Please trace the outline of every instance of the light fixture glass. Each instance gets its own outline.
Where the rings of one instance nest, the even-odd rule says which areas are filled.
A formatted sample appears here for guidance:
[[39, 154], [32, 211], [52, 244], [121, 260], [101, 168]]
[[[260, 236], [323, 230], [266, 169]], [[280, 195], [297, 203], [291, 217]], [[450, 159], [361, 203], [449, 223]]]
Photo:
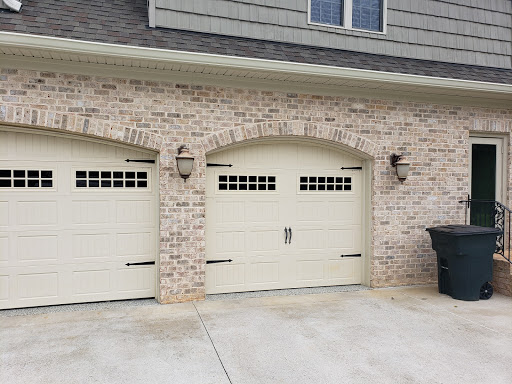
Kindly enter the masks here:
[[194, 157], [191, 156], [189, 150], [186, 146], [182, 145], [178, 150], [178, 154], [176, 157], [178, 171], [181, 177], [186, 181], [187, 178], [189, 178], [193, 168]]
[[396, 172], [399, 180], [402, 182], [406, 180], [409, 172], [410, 167], [410, 163], [406, 161], [402, 160], [401, 160], [396, 163]]

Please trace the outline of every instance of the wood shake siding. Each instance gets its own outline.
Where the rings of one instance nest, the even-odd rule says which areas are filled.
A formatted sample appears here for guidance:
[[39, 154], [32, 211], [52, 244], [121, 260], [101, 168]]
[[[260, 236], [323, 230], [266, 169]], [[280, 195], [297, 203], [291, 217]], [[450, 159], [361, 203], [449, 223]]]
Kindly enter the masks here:
[[403, 57], [505, 68], [511, 68], [512, 36], [512, 2], [508, 0], [471, 1], [465, 0], [387, 0], [387, 26], [385, 34], [352, 30], [308, 24], [308, 0], [156, 0], [156, 26], [251, 38], [341, 49]]

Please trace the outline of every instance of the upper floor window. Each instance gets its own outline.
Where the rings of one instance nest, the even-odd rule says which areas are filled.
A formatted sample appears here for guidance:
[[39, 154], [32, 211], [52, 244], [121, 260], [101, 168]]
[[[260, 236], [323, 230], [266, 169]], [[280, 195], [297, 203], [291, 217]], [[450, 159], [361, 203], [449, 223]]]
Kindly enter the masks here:
[[379, 32], [383, 32], [385, 4], [385, 0], [310, 0], [310, 22], [342, 27], [350, 29], [355, 29]]

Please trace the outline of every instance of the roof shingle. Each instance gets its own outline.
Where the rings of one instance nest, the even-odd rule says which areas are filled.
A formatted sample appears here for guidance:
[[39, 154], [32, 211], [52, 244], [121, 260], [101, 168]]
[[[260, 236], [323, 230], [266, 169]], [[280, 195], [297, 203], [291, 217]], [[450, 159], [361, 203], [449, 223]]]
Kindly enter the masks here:
[[0, 11], [0, 31], [15, 32], [88, 41], [143, 47], [252, 58], [321, 65], [425, 76], [506, 84], [512, 84], [512, 70], [403, 58], [277, 42], [265, 41], [162, 28], [149, 28], [146, 0], [90, 0], [86, 2], [79, 0], [45, 0], [29, 1], [25, 0], [21, 13], [15, 13], [5, 10]]

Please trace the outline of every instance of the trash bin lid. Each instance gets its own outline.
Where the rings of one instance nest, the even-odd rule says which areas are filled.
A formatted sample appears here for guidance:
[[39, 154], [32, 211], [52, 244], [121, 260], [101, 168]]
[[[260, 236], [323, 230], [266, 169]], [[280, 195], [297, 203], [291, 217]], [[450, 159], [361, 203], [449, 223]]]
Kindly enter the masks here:
[[458, 224], [460, 225], [447, 225], [428, 228], [427, 227], [426, 231], [447, 234], [454, 236], [476, 235], [481, 234], [495, 234], [497, 235], [502, 233], [502, 230], [492, 227], [484, 227], [480, 226], [468, 225]]

